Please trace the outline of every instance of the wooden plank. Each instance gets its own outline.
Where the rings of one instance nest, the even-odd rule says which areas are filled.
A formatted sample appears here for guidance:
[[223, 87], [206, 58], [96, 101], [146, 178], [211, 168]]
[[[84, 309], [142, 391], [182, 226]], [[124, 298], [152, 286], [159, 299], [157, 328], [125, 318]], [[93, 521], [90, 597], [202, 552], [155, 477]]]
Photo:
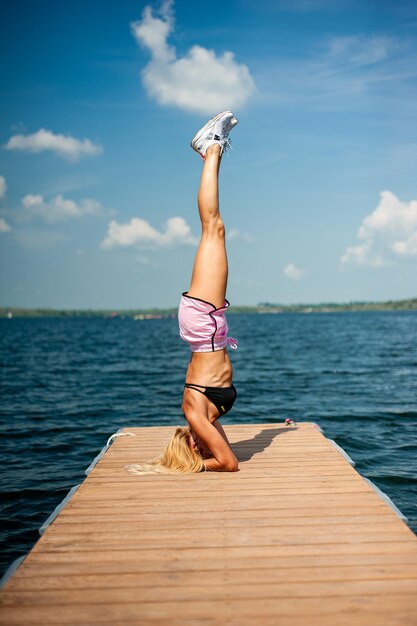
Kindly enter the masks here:
[[[284, 526], [289, 525], [293, 527], [313, 528], [317, 526], [326, 527], [348, 525], [356, 527], [373, 527], [384, 522], [396, 526], [397, 521], [393, 515], [353, 515], [342, 517], [315, 517], [311, 516], [299, 517], [276, 517], [273, 510], [269, 510], [267, 515], [246, 517], [240, 516], [236, 518], [222, 518], [222, 525], [226, 528], [236, 528], [247, 527], [249, 518], [251, 527]], [[145, 531], [155, 529], [155, 521], [150, 515], [148, 518], [122, 515], [112, 516], [110, 520], [105, 517], [96, 516], [93, 514], [88, 516], [67, 516], [59, 521], [59, 529], [65, 533], [77, 533], [90, 532], [89, 525], [95, 524], [99, 532], [113, 531], [139, 528]], [[197, 518], [191, 519], [185, 515], [167, 516], [157, 522], [157, 529], [172, 529], [173, 523], [181, 522], [181, 529], [218, 528], [218, 517], [214, 516], [201, 520]]]
[[[101, 575], [105, 572], [112, 575], [129, 574], [129, 573], [168, 572], [175, 575], [185, 572], [198, 572], [205, 576], [209, 572], [218, 572], [220, 568], [224, 568], [227, 561], [227, 572], [248, 570], [253, 571], [263, 568], [291, 574], [293, 570], [307, 568], [315, 573], [326, 568], [342, 569], [344, 567], [367, 567], [371, 568], [375, 565], [390, 568], [411, 565], [415, 567], [417, 563], [417, 553], [403, 552], [376, 554], [361, 551], [360, 553], [338, 554], [293, 555], [290, 560], [287, 556], [276, 555], [264, 556], [260, 559], [256, 556], [235, 556], [226, 560], [219, 555], [203, 560], [198, 560], [194, 558], [182, 559], [176, 558], [177, 553], [158, 553], [157, 558], [153, 559], [151, 553], [147, 555], [143, 554], [141, 559], [137, 553], [135, 559], [117, 559], [115, 554], [111, 560], [101, 561], [99, 555], [97, 560], [91, 558], [87, 561], [79, 559], [74, 561], [65, 560], [58, 560], [55, 554], [55, 561], [48, 562], [46, 569], [42, 566], [45, 562], [41, 559], [33, 558], [24, 562], [19, 569], [19, 575], [12, 578], [8, 584], [12, 585], [23, 578], [42, 578], [45, 573], [55, 577]], [[88, 572], [85, 566], [88, 562]]]
[[[370, 505], [365, 502], [360, 504], [353, 509], [349, 506], [341, 505], [333, 506], [328, 502], [323, 504], [319, 511], [314, 505], [292, 508], [291, 512], [281, 511], [278, 509], [274, 508], [274, 503], [268, 508], [262, 507], [262, 511], [270, 511], [270, 513], [258, 513], [258, 509], [244, 508], [239, 510], [234, 517], [242, 519], [250, 517], [255, 517], [267, 515], [273, 516], [275, 512], [281, 518], [287, 518], [292, 519], [305, 516], [312, 517], [326, 517], [330, 516], [337, 517], [344, 516], [355, 517], [359, 515], [377, 515], [382, 514], [396, 520], [397, 516], [392, 509], [388, 508], [382, 499], [374, 502]], [[82, 519], [93, 516], [99, 519], [113, 511], [115, 516], [119, 516], [127, 518], [131, 517], [136, 518], [135, 514], [130, 510], [126, 511], [121, 507], [116, 508], [109, 505], [98, 509], [92, 505], [89, 507], [83, 507], [82, 511], [69, 502], [65, 508], [61, 513], [60, 521], [71, 523], [74, 517], [78, 517]], [[188, 511], [185, 507], [183, 511], [167, 511], [167, 515], [176, 518], [188, 519], [199, 518], [199, 512]], [[219, 519], [218, 516], [207, 511], [207, 516]], [[143, 514], [145, 520], [147, 514], [145, 510]], [[229, 518], [231, 516], [223, 516]]]
[[358, 613], [363, 619], [362, 623], [375, 626], [382, 626], [403, 624], [409, 626], [416, 626], [415, 604], [411, 595], [371, 596], [355, 595], [357, 596], [329, 598], [324, 603], [322, 598], [281, 598], [243, 599], [229, 599], [226, 590], [221, 602], [215, 604], [207, 600], [184, 602], [179, 608], [179, 600], [172, 602], [105, 603], [102, 596], [100, 603], [87, 605], [46, 607], [4, 607], [0, 616], [0, 623], [6, 626], [42, 624], [46, 625], [55, 624], [97, 624], [121, 622], [122, 624], [137, 623], [152, 623], [156, 620], [169, 620], [181, 610], [182, 619], [200, 620], [194, 623], [201, 623], [201, 616], [217, 616], [218, 623], [223, 624], [233, 619], [235, 624], [243, 623], [237, 619], [257, 620], [258, 625], [265, 623], [265, 618], [282, 618], [278, 624], [287, 625], [290, 617], [292, 626], [297, 616], [299, 625], [318, 626], [323, 623], [323, 616], [331, 616], [333, 624], [337, 624], [338, 616], [343, 613], [349, 617], [351, 625], [353, 614], [356, 626]]
[[0, 624], [113, 624], [180, 624], [273, 625], [310, 626], [351, 625], [353, 613], [355, 626], [396, 626], [417, 624], [417, 538], [311, 423], [288, 428], [278, 424], [226, 425], [227, 433], [240, 459], [240, 472], [233, 474], [206, 473], [195, 475], [133, 476], [126, 471], [126, 465], [155, 457], [172, 433], [173, 427], [128, 428], [135, 436], [117, 438], [5, 587], [1, 599]]
[[[372, 487], [364, 481], [338, 482], [336, 485], [334, 480], [323, 484], [317, 482], [285, 481], [282, 485], [278, 480], [268, 487], [257, 487], [253, 484], [239, 486], [239, 494], [251, 495], [255, 492], [264, 497], [283, 495], [297, 495], [337, 493], [374, 493]], [[126, 494], [130, 493], [137, 494], [137, 484], [131, 480], [117, 483], [90, 481], [83, 487], [79, 494], [96, 496], [103, 492], [117, 500], [120, 493]], [[158, 485], [160, 497], [169, 498], [177, 498], [180, 493], [182, 498], [193, 497], [188, 489], [178, 489], [174, 487]], [[218, 497], [219, 493], [214, 484], [203, 482], [204, 490], [203, 497]], [[141, 490], [141, 499], [148, 498], [155, 499], [154, 490], [145, 484]], [[230, 497], [236, 494], [236, 485], [226, 485], [221, 495], [225, 494]]]
[[[275, 497], [274, 501], [256, 495], [251, 497], [251, 505], [258, 510], [269, 509], [274, 506], [282, 510], [298, 509], [316, 505], [322, 498], [312, 494], [302, 494], [290, 495], [286, 494]], [[241, 511], [247, 507], [247, 499], [243, 500], [237, 493], [230, 496], [226, 496], [222, 494], [208, 502], [201, 493], [196, 493], [196, 498], [187, 501], [187, 507], [192, 511], [200, 511], [203, 501], [207, 510], [218, 511]], [[173, 510], [179, 511], [184, 509], [184, 504], [178, 500], [168, 501], [164, 499], [147, 501], [139, 500], [135, 493], [127, 495], [123, 498], [118, 498], [112, 501], [112, 506], [116, 508], [116, 501], [127, 511], [132, 507], [139, 511], [148, 511], [156, 508], [162, 512]], [[347, 494], [331, 494], [331, 500], [335, 505], [346, 506], [380, 506], [380, 497], [373, 492], [355, 494], [349, 498]], [[95, 498], [83, 499], [80, 493], [71, 504], [71, 508], [76, 506], [82, 509], [89, 508], [109, 508], [109, 499], [106, 499], [104, 494]]]
[[141, 602], [174, 603], [180, 592], [182, 602], [198, 602], [204, 594], [205, 601], [218, 602], [225, 598], [225, 585], [227, 584], [227, 600], [272, 599], [287, 600], [291, 598], [297, 600], [304, 598], [340, 598], [358, 595], [369, 596], [383, 596], [387, 598], [399, 594], [415, 596], [417, 589], [417, 579], [360, 580], [356, 581], [346, 580], [334, 580], [330, 582], [311, 582], [305, 581], [277, 584], [266, 580], [258, 584], [252, 580], [248, 583], [236, 582], [227, 575], [218, 574], [216, 582], [205, 585], [203, 594], [201, 582], [194, 577], [194, 581], [186, 585], [179, 585], [174, 581], [154, 575], [152, 584], [132, 588], [118, 585], [107, 589], [104, 596], [101, 588], [52, 590], [18, 591], [7, 590], [2, 595], [2, 607], [13, 606], [18, 602], [20, 606], [77, 606], [93, 604], [112, 604], [119, 601], [128, 604]]
[[[343, 565], [328, 567], [320, 566], [314, 567], [310, 566], [285, 568], [268, 567], [244, 569], [240, 567], [228, 570], [227, 575], [228, 583], [236, 585], [245, 584], [252, 584], [254, 579], [258, 584], [275, 584], [284, 585], [289, 583], [293, 584], [344, 581], [357, 582], [367, 580], [375, 581], [380, 580], [386, 581], [417, 578], [416, 567], [416, 563], [411, 564], [406, 563], [386, 565]], [[151, 572], [119, 573], [117, 580], [117, 587], [122, 589], [129, 588], [155, 587], [155, 577], [157, 573], [159, 585], [164, 587], [169, 586], [179, 587], [196, 585], [196, 571], [188, 571], [178, 572], [174, 575], [169, 571], [160, 571], [156, 570]], [[27, 575], [13, 578], [8, 587], [8, 592], [25, 591], [23, 592], [62, 590], [63, 582], [59, 576], [52, 575], [48, 572], [42, 573], [28, 579]], [[115, 583], [114, 574], [100, 571], [96, 573], [72, 575], [65, 574], [65, 585], [67, 590], [82, 589], [115, 589]], [[204, 571], [200, 569], [204, 574], [204, 586], [217, 585], [219, 580], [219, 570], [213, 570]]]
[[151, 561], [166, 560], [187, 561], [195, 559], [202, 561], [216, 558], [223, 566], [231, 559], [243, 557], [263, 559], [271, 556], [289, 559], [300, 556], [343, 555], [355, 555], [416, 554], [416, 541], [398, 542], [385, 542], [381, 543], [377, 541], [366, 543], [344, 543], [340, 542], [324, 544], [300, 544], [242, 546], [216, 548], [212, 547], [205, 547], [204, 540], [199, 547], [187, 547], [180, 550], [176, 547], [156, 549], [148, 546], [144, 546], [127, 549], [119, 549], [116, 545], [107, 551], [98, 548], [87, 551], [83, 548], [76, 550], [72, 544], [68, 550], [58, 550], [54, 547], [39, 541], [33, 548], [30, 557], [40, 563], [54, 563], [64, 560], [68, 563], [80, 563], [91, 564], [99, 562], [104, 564], [115, 561]]

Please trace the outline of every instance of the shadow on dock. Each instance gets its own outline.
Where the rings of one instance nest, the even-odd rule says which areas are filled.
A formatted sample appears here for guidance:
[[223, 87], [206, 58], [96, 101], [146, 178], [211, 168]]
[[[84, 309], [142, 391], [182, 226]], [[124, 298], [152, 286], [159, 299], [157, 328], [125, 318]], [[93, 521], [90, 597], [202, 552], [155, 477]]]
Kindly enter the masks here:
[[285, 427], [278, 427], [271, 429], [264, 429], [254, 437], [251, 439], [242, 440], [231, 444], [232, 449], [236, 456], [239, 462], [244, 462], [250, 460], [254, 455], [262, 452], [271, 445], [276, 436], [283, 434], [292, 430], [296, 430], [296, 427], [289, 428]]

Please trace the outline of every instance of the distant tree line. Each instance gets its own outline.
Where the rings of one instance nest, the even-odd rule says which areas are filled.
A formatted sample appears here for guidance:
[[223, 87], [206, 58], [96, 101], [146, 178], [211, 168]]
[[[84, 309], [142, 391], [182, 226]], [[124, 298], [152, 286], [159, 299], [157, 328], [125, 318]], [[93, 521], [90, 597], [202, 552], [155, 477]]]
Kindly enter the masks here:
[[[417, 310], [417, 298], [401, 300], [393, 300], [382, 302], [359, 302], [337, 303], [301, 304], [285, 305], [267, 302], [260, 303], [255, 306], [231, 306], [230, 313], [262, 314], [285, 313], [316, 313], [362, 311], [406, 311]], [[0, 307], [0, 317], [4, 318], [23, 317], [64, 317], [101, 318], [131, 318], [137, 320], [159, 318], [169, 318], [177, 315], [177, 308], [163, 309], [135, 309], [117, 310], [95, 309], [63, 309], [41, 308]]]

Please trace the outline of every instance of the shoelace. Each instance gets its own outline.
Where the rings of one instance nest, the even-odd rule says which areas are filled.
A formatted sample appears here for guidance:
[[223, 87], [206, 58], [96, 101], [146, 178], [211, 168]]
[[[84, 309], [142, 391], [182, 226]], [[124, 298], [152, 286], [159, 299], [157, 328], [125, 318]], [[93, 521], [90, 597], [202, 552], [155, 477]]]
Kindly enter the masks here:
[[228, 150], [233, 150], [232, 144], [230, 139], [228, 135], [223, 141], [222, 146], [222, 152], [224, 152], [228, 157], [229, 155]]
[[[227, 137], [220, 141], [219, 142], [219, 143], [221, 147], [221, 154], [225, 153], [228, 157], [229, 155], [229, 150], [233, 150], [232, 146], [231, 141], [228, 136]], [[198, 153], [204, 162], [206, 157], [204, 156], [199, 152]]]

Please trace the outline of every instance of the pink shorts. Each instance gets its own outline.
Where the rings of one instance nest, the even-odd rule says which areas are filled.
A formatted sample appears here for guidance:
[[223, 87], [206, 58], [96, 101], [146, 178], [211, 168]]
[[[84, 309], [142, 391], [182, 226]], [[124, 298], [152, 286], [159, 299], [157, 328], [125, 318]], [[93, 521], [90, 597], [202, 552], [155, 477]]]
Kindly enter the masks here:
[[179, 307], [178, 316], [180, 335], [183, 340], [189, 343], [192, 352], [208, 352], [222, 350], [228, 345], [233, 349], [237, 349], [237, 341], [231, 337], [227, 338], [228, 328], [225, 311], [231, 305], [226, 299], [223, 307], [217, 308], [212, 304], [204, 300], [187, 295], [187, 292], [183, 292]]

